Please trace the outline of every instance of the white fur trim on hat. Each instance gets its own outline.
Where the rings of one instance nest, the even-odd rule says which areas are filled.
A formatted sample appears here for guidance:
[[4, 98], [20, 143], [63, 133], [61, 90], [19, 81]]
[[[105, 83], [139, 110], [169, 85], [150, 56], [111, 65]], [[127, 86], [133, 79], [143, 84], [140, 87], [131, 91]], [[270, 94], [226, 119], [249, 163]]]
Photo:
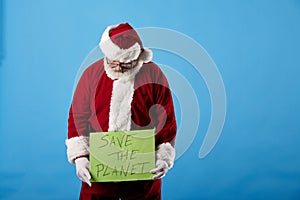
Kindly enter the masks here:
[[109, 35], [110, 30], [118, 26], [119, 25], [113, 25], [107, 27], [103, 34], [99, 44], [100, 48], [105, 55], [107, 57], [112, 60], [116, 60], [122, 62], [129, 62], [137, 59], [141, 52], [141, 46], [138, 44], [140, 43], [135, 43], [134, 45], [127, 49], [122, 49], [118, 46], [115, 44], [114, 44]]
[[163, 143], [158, 146], [158, 149], [156, 153], [156, 159], [158, 160], [162, 160], [166, 162], [167, 163], [169, 168], [173, 168], [171, 167], [173, 166], [176, 152], [174, 147], [169, 143], [167, 142], [168, 143]]
[[89, 137], [85, 136], [77, 136], [79, 137], [74, 137], [66, 140], [65, 142], [67, 147], [67, 151], [68, 161], [73, 164], [74, 164], [75, 158], [81, 156], [89, 155]]

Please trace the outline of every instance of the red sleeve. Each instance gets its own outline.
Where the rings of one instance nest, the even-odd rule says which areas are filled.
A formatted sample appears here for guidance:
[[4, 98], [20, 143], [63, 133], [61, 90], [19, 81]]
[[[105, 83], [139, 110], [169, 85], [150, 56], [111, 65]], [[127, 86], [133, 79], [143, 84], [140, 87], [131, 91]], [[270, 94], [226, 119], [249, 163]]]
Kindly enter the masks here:
[[87, 68], [83, 73], [78, 83], [75, 91], [73, 95], [72, 103], [69, 111], [68, 126], [68, 139], [75, 137], [85, 136], [89, 136], [90, 130], [90, 124], [89, 120], [91, 116], [92, 112], [91, 108], [94, 108], [94, 100], [95, 94], [100, 78], [103, 74], [104, 70], [103, 63], [103, 59], [100, 59]]
[[152, 118], [155, 122], [156, 132], [156, 143], [159, 144], [169, 142], [174, 145], [177, 130], [176, 123], [175, 115], [172, 96], [171, 90], [170, 90], [168, 82], [165, 76], [159, 68], [158, 70], [158, 74], [156, 74], [157, 81], [154, 85], [154, 100], [156, 104], [155, 109], [151, 112]]
[[90, 85], [89, 80], [90, 80], [88, 71], [85, 71], [81, 77], [78, 83], [75, 91], [73, 97], [71, 106], [69, 111], [68, 128], [68, 137], [69, 139], [73, 137], [82, 136], [86, 136], [89, 132], [89, 125], [88, 121], [91, 112], [89, 102], [90, 104], [90, 91], [89, 87]]

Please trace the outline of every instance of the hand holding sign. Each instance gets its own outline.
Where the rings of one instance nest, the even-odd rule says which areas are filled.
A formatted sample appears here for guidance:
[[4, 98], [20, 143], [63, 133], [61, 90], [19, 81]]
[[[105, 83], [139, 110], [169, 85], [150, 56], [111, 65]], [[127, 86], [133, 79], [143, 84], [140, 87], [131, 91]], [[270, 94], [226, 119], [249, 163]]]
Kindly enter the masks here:
[[91, 182], [105, 182], [120, 181], [143, 180], [151, 180], [153, 176], [149, 171], [155, 167], [155, 156], [154, 133], [154, 129], [149, 130], [126, 131], [118, 132], [108, 132], [90, 133], [90, 172], [92, 177]]
[[88, 170], [89, 166], [89, 160], [85, 157], [80, 157], [82, 158], [78, 158], [75, 160], [76, 168], [76, 175], [78, 176], [80, 180], [86, 183], [91, 187], [91, 184], [89, 180], [91, 179], [91, 178], [90, 174]]
[[163, 178], [168, 171], [169, 169], [168, 164], [163, 160], [157, 160], [156, 163], [156, 168], [151, 170], [150, 173], [155, 174], [155, 176], [153, 176], [154, 181], [155, 180], [158, 179]]

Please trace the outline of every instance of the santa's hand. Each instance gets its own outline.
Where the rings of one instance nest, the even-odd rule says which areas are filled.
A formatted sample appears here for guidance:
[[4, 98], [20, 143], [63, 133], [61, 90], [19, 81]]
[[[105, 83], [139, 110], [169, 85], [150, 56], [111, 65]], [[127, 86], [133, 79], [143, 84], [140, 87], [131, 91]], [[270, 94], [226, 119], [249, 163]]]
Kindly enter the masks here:
[[89, 172], [89, 160], [85, 157], [80, 157], [75, 160], [76, 168], [76, 174], [80, 180], [86, 183], [91, 187], [91, 182], [89, 181], [91, 178], [91, 176]]
[[174, 147], [169, 143], [163, 143], [158, 146], [158, 150], [156, 152], [156, 168], [150, 171], [150, 173], [156, 174], [153, 177], [154, 180], [159, 179], [165, 176], [169, 169], [172, 168], [173, 164], [174, 164], [175, 154], [176, 153]]
[[166, 162], [162, 160], [157, 160], [156, 163], [156, 168], [150, 171], [150, 173], [156, 174], [157, 175], [153, 176], [153, 179], [156, 180], [161, 178], [165, 176], [169, 169], [167, 162]]

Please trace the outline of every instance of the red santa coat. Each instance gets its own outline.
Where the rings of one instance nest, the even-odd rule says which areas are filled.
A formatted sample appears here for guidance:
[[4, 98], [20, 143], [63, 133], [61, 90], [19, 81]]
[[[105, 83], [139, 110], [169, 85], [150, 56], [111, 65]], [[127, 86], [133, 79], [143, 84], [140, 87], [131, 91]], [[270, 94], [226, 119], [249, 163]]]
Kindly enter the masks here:
[[[155, 128], [155, 145], [157, 147], [163, 143], [171, 143], [175, 140], [176, 132], [176, 124], [173, 104], [171, 92], [166, 78], [157, 65], [152, 62], [146, 63], [139, 61], [136, 67], [122, 74], [113, 72], [107, 64], [105, 58], [93, 64], [85, 70], [76, 88], [69, 114], [68, 125], [68, 138], [66, 142], [68, 148], [67, 152], [69, 161], [73, 164], [76, 157], [84, 156], [89, 154], [89, 150], [88, 137], [90, 132], [122, 131]], [[117, 191], [122, 192], [130, 192], [134, 187], [135, 192], [145, 192], [149, 195], [158, 191], [160, 191], [161, 181], [158, 180], [154, 181], [136, 181], [120, 183], [93, 183], [91, 188], [83, 182], [81, 193], [91, 193], [108, 196]]]

